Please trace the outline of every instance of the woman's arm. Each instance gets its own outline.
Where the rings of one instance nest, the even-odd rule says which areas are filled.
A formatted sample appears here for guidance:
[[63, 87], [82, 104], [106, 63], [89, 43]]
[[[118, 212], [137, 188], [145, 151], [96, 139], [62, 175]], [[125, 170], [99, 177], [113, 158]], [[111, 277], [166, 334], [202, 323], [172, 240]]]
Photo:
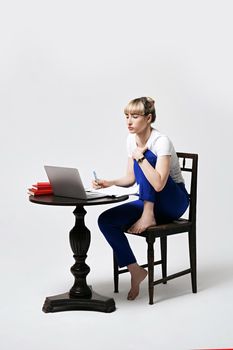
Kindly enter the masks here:
[[134, 163], [133, 159], [129, 157], [128, 160], [126, 175], [123, 177], [112, 181], [114, 182], [113, 185], [121, 186], [123, 187], [127, 187], [132, 186], [135, 182], [134, 167]]
[[157, 192], [162, 191], [167, 181], [170, 171], [171, 156], [169, 155], [164, 155], [166, 156], [161, 156], [157, 158], [156, 166], [155, 168], [145, 159], [141, 162], [139, 164], [145, 176], [149, 182]]
[[[167, 181], [170, 171], [171, 156], [170, 155], [166, 155], [164, 156], [159, 156], [157, 159], [156, 165], [155, 169], [145, 158], [142, 162], [138, 162], [145, 176], [149, 182], [157, 192], [162, 191]], [[137, 160], [143, 157], [144, 153], [145, 152], [147, 148], [146, 147], [142, 148], [138, 147], [134, 150], [133, 154], [133, 158]]]
[[106, 187], [108, 187], [114, 185], [118, 186], [127, 187], [131, 186], [135, 183], [134, 166], [133, 168], [134, 163], [133, 159], [129, 157], [128, 160], [126, 175], [123, 177], [118, 179], [112, 180], [105, 180], [101, 179], [97, 181], [93, 181], [92, 183], [95, 188]]

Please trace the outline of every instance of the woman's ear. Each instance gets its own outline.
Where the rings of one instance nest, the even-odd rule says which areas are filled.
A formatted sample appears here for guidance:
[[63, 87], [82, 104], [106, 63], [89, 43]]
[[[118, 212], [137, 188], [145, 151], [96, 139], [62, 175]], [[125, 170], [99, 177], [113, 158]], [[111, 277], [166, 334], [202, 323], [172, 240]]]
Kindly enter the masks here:
[[152, 119], [152, 114], [148, 114], [147, 117], [147, 122], [148, 124], [151, 123]]

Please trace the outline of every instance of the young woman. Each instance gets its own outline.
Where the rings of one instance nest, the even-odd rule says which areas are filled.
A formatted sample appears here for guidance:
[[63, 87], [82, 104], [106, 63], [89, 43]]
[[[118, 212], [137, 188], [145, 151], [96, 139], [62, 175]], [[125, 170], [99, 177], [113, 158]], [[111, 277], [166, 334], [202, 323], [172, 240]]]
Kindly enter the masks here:
[[144, 280], [147, 275], [147, 271], [138, 265], [134, 255], [124, 232], [135, 233], [139, 234], [145, 230], [150, 226], [175, 220], [182, 216], [189, 204], [189, 197], [184, 184], [184, 180], [182, 176], [177, 155], [172, 143], [169, 138], [161, 133], [151, 125], [156, 119], [154, 100], [148, 97], [140, 97], [129, 102], [124, 111], [129, 134], [127, 139], [128, 161], [127, 171], [125, 176], [121, 178], [113, 180], [103, 180], [93, 181], [93, 188], [102, 188], [114, 185], [127, 187], [133, 185], [136, 181], [139, 185], [139, 199], [134, 201], [129, 202], [107, 210], [101, 214], [98, 220], [99, 227], [108, 242], [111, 246], [116, 256], [119, 267], [127, 266], [131, 276], [131, 288], [128, 294], [127, 300], [133, 300], [138, 296], [140, 283]]

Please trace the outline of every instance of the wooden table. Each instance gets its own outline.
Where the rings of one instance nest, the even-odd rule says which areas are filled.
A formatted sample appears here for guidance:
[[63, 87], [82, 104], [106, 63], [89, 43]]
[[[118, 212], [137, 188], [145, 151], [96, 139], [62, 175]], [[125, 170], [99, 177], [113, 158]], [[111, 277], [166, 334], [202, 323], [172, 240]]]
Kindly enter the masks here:
[[91, 200], [83, 200], [61, 197], [50, 195], [44, 196], [29, 196], [30, 201], [37, 204], [61, 206], [74, 206], [76, 207], [73, 213], [75, 216], [75, 224], [69, 233], [69, 237], [71, 248], [74, 254], [75, 264], [70, 268], [75, 280], [71, 290], [63, 294], [47, 297], [44, 303], [42, 310], [47, 313], [50, 312], [66, 311], [71, 310], [89, 310], [105, 312], [113, 312], [115, 309], [115, 304], [114, 299], [102, 296], [94, 292], [91, 287], [86, 284], [86, 277], [90, 271], [90, 267], [85, 262], [91, 239], [90, 234], [90, 230], [85, 226], [84, 217], [86, 213], [84, 206], [111, 204], [123, 201], [128, 199], [127, 195], [119, 197], [109, 197]]

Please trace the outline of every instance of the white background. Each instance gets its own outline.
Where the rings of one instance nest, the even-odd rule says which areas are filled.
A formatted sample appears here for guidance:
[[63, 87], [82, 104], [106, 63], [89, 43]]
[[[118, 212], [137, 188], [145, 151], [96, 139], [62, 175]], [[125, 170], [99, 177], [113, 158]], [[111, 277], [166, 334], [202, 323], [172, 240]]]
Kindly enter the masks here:
[[[1, 341], [3, 349], [62, 349], [66, 347], [88, 349], [140, 349], [144, 347], [163, 349], [186, 349], [233, 346], [232, 324], [232, 280], [233, 272], [231, 215], [232, 203], [232, 102], [233, 60], [232, 37], [232, 1], [187, 1], [151, 1], [147, 0], [121, 1], [54, 1], [16, 1], [10, 0], [0, 4], [0, 87], [1, 197]], [[68, 290], [74, 281], [69, 269], [73, 262], [67, 234], [74, 224], [73, 207], [45, 207], [30, 204], [25, 191], [33, 182], [47, 180], [42, 166], [46, 164], [78, 167], [86, 184], [90, 184], [93, 168], [100, 177], [112, 178], [124, 175], [127, 159], [125, 142], [127, 134], [123, 112], [124, 107], [131, 98], [149, 95], [156, 100], [157, 119], [156, 127], [171, 138], [177, 151], [199, 153], [198, 205], [198, 294], [192, 295], [189, 275], [156, 287], [154, 306], [148, 306], [147, 285], [143, 284], [140, 297], [132, 303], [126, 300], [129, 284], [129, 276], [122, 276], [119, 296], [112, 293], [112, 252], [96, 226], [97, 217], [107, 206], [88, 208], [86, 223], [93, 233], [87, 263], [92, 267], [87, 281], [98, 293], [115, 297], [117, 311], [111, 314], [90, 312], [42, 313], [41, 309], [45, 296], [62, 293]], [[171, 273], [184, 268], [188, 265], [187, 237], [180, 236], [169, 241], [169, 267]], [[146, 255], [146, 243], [138, 237], [130, 240], [139, 260]]]

